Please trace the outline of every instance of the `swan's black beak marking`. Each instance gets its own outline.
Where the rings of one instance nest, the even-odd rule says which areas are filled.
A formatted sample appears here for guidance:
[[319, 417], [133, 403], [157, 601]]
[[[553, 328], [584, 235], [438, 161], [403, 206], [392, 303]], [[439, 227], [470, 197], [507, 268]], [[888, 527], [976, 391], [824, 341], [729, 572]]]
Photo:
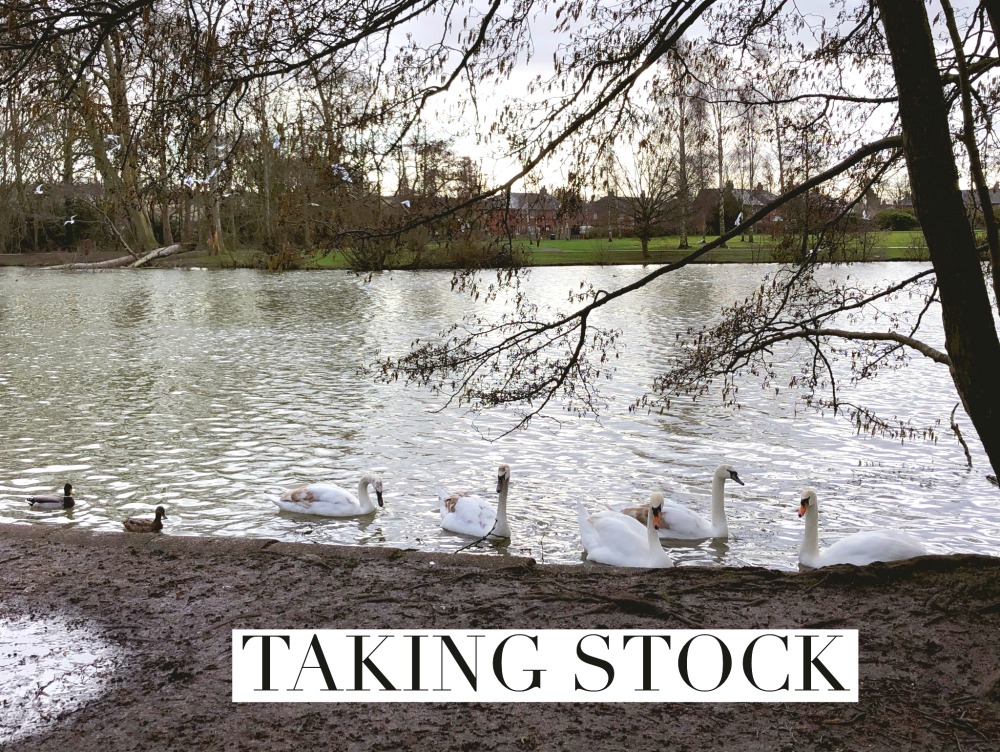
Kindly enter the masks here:
[[730, 479], [742, 485], [746, 485], [739, 477], [736, 470], [730, 470]]
[[376, 490], [377, 502], [379, 507], [384, 507], [383, 495], [381, 490]]
[[653, 517], [654, 528], [658, 530], [660, 526], [661, 522], [662, 504], [655, 507], [652, 507], [651, 510]]
[[808, 508], [809, 502], [808, 497], [801, 499], [800, 504], [798, 515], [800, 518], [806, 514]]
[[502, 490], [504, 482], [504, 477], [505, 476], [502, 475], [498, 476], [498, 479], [496, 491], [499, 494]]

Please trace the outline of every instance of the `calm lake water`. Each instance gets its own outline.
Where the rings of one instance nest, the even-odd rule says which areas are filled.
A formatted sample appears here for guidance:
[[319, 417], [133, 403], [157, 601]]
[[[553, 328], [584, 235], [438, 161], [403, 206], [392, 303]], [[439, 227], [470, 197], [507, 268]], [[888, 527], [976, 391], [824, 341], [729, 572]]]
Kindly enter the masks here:
[[[599, 314], [599, 324], [622, 328], [624, 346], [615, 376], [602, 389], [607, 405], [598, 421], [553, 408], [550, 420], [491, 443], [484, 436], [509, 426], [510, 415], [471, 416], [457, 407], [435, 412], [440, 399], [418, 388], [375, 384], [357, 370], [377, 353], [400, 354], [417, 337], [430, 337], [468, 312], [501, 309], [452, 292], [448, 272], [390, 272], [366, 280], [346, 273], [164, 270], [70, 273], [20, 269], [0, 269], [0, 521], [120, 531], [122, 519], [166, 505], [171, 535], [256, 536], [315, 543], [340, 543], [452, 552], [468, 542], [439, 529], [436, 489], [466, 489], [493, 498], [498, 463], [512, 465], [509, 510], [514, 538], [501, 552], [531, 555], [541, 562], [579, 563], [582, 559], [575, 507], [579, 498], [592, 510], [643, 502], [656, 489], [708, 515], [712, 469], [723, 461], [735, 465], [747, 486], [727, 486], [730, 543], [672, 547], [677, 564], [757, 565], [795, 570], [803, 523], [796, 515], [799, 490], [808, 483], [817, 489], [821, 506], [821, 539], [827, 543], [858, 529], [893, 525], [923, 538], [933, 552], [1000, 553], [1000, 493], [983, 478], [989, 466], [963, 413], [959, 421], [972, 446], [975, 466], [971, 472], [946, 423], [957, 398], [945, 368], [923, 361], [864, 385], [852, 394], [888, 417], [902, 415], [921, 425], [943, 421], [937, 443], [857, 436], [847, 420], [805, 409], [794, 390], [764, 390], [748, 379], [741, 388], [742, 410], [723, 408], [717, 395], [675, 405], [668, 415], [628, 412], [675, 345], [675, 333], [716, 316], [722, 307], [757, 287], [774, 266], [700, 265], [667, 276]], [[319, 480], [352, 488], [366, 468], [383, 474], [386, 507], [371, 518], [325, 519], [282, 513], [270, 502], [282, 489]], [[532, 299], [562, 307], [581, 279], [607, 290], [641, 276], [637, 267], [535, 269], [524, 286]], [[67, 479], [76, 487], [77, 506], [71, 511], [29, 512], [24, 496], [59, 489]], [[873, 283], [908, 276], [921, 267], [914, 264], [870, 264], [826, 271]], [[782, 368], [795, 369], [791, 347], [777, 353]], [[484, 543], [478, 550], [492, 556], [498, 550]]]

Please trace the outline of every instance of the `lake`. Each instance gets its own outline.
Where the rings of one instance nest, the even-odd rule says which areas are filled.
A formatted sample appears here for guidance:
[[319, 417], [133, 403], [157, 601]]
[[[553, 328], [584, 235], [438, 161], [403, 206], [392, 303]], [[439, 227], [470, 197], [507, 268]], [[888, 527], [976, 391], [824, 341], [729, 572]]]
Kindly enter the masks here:
[[[924, 360], [844, 392], [889, 417], [900, 415], [919, 425], [940, 422], [936, 443], [856, 435], [849, 420], [805, 408], [796, 389], [762, 389], [751, 379], [741, 382], [741, 409], [725, 408], [717, 394], [675, 403], [667, 414], [628, 411], [669, 357], [679, 332], [717, 316], [722, 307], [756, 288], [776, 267], [761, 265], [696, 265], [667, 276], [599, 312], [597, 323], [624, 331], [615, 377], [603, 383], [601, 417], [579, 417], [556, 406], [529, 428], [490, 442], [514, 420], [509, 414], [473, 416], [419, 387], [375, 383], [358, 369], [381, 353], [399, 355], [417, 338], [431, 337], [467, 313], [499, 313], [506, 302], [484, 303], [452, 291], [450, 272], [386, 272], [367, 279], [341, 272], [129, 270], [89, 273], [0, 268], [0, 521], [120, 531], [122, 519], [166, 506], [170, 535], [254, 536], [313, 543], [387, 546], [449, 553], [469, 542], [439, 529], [437, 489], [466, 489], [495, 500], [496, 467], [501, 461], [512, 465], [509, 508], [513, 537], [509, 546], [477, 546], [482, 555], [524, 554], [546, 563], [581, 563], [576, 500], [595, 510], [643, 502], [654, 489], [709, 516], [712, 470], [723, 461], [735, 466], [746, 486], [727, 485], [730, 541], [670, 547], [675, 563], [796, 569], [803, 524], [796, 514], [801, 487], [815, 486], [821, 506], [821, 540], [827, 543], [856, 530], [880, 526], [902, 528], [924, 540], [932, 551], [1000, 554], [1000, 493], [983, 478], [989, 466], [966, 416], [957, 413], [976, 463], [971, 471], [947, 424], [957, 398], [946, 369]], [[353, 490], [367, 468], [382, 473], [387, 505], [374, 516], [354, 519], [315, 518], [280, 512], [271, 502], [283, 489], [315, 481], [333, 481]], [[534, 268], [522, 286], [531, 299], [567, 309], [567, 295], [584, 280], [606, 291], [642, 276], [641, 267]], [[874, 283], [913, 275], [922, 265], [902, 263], [831, 268], [822, 273]], [[72, 481], [78, 502], [72, 511], [30, 511], [22, 499], [32, 493], [54, 491]], [[778, 350], [779, 369], [795, 370], [795, 347]], [[927, 337], [940, 346], [940, 326]]]

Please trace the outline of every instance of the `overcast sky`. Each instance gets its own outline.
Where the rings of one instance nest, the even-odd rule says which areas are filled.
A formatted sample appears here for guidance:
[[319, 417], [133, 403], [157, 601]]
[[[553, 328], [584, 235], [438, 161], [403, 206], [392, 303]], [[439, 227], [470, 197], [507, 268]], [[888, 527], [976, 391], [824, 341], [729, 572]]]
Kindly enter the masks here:
[[[522, 56], [522, 62], [512, 74], [506, 84], [493, 91], [478, 90], [478, 98], [481, 132], [486, 130], [494, 112], [510, 97], [523, 96], [529, 83], [539, 76], [546, 78], [552, 74], [552, 60], [561, 43], [567, 41], [567, 35], [552, 32], [557, 22], [553, 14], [537, 14], [532, 25], [533, 49], [530, 63]], [[471, 116], [458, 123], [448, 124], [451, 118], [458, 109], [458, 103], [468, 97], [467, 91], [463, 85], [436, 99], [430, 120], [439, 135], [459, 136], [456, 141], [456, 152], [480, 161], [483, 171], [494, 179], [507, 179], [516, 165], [491, 158], [492, 150], [476, 144], [473, 122]], [[815, 47], [822, 32], [832, 27], [842, 3], [834, 0], [789, 0], [789, 7], [803, 16], [809, 26], [798, 37], [807, 47]], [[406, 29], [419, 41], [438, 40], [442, 23], [440, 17], [426, 16]], [[546, 182], [556, 184], [566, 179], [555, 165], [546, 170]], [[975, 7], [974, 0], [953, 0], [953, 5], [960, 14]], [[697, 24], [688, 36], [694, 40], [706, 33], [705, 26]], [[929, 3], [932, 16], [940, 10], [937, 1]], [[849, 0], [849, 6], [856, 5], [857, 0]]]

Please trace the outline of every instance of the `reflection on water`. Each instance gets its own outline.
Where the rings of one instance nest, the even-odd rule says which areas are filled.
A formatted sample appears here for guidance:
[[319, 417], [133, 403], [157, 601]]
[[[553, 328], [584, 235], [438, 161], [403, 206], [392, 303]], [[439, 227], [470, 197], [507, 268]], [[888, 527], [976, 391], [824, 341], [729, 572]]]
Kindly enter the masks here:
[[[641, 502], [655, 489], [708, 515], [712, 469], [723, 461], [733, 464], [748, 485], [726, 490], [732, 540], [671, 547], [678, 564], [758, 565], [794, 570], [803, 526], [795, 514], [800, 488], [813, 484], [825, 499], [820, 533], [825, 542], [857, 529], [892, 525], [917, 534], [932, 550], [999, 554], [1000, 515], [982, 451], [973, 446], [976, 471], [967, 471], [961, 450], [946, 433], [938, 443], [906, 443], [854, 435], [846, 421], [802, 409], [794, 390], [763, 391], [751, 380], [742, 385], [743, 408], [730, 411], [711, 397], [674, 404], [668, 415], [628, 413], [628, 405], [645, 390], [675, 344], [675, 335], [718, 314], [721, 307], [758, 286], [767, 266], [706, 266], [684, 268], [600, 313], [598, 323], [623, 329], [625, 348], [615, 377], [603, 387], [608, 406], [599, 422], [554, 410], [557, 419], [491, 443], [480, 436], [510, 425], [505, 415], [471, 416], [456, 409], [434, 412], [436, 398], [418, 389], [373, 384], [357, 371], [377, 353], [401, 354], [415, 338], [432, 336], [467, 312], [496, 313], [503, 302], [485, 304], [451, 293], [449, 272], [383, 273], [370, 281], [338, 272], [267, 274], [250, 271], [199, 273], [166, 270], [59, 273], [14, 269], [0, 270], [0, 520], [120, 531], [120, 520], [167, 506], [169, 534], [271, 537], [316, 543], [353, 543], [452, 552], [469, 542], [440, 530], [435, 494], [439, 488], [466, 489], [492, 498], [497, 464], [512, 464], [509, 511], [515, 537], [509, 546], [482, 551], [530, 555], [543, 562], [581, 562], [575, 507], [578, 498], [594, 511]], [[856, 396], [886, 415], [902, 414], [926, 424], [946, 417], [957, 400], [945, 369], [923, 362], [856, 388]], [[340, 520], [281, 514], [270, 501], [283, 489], [314, 481], [336, 482], [352, 490], [367, 468], [383, 473], [387, 506], [372, 518]], [[635, 267], [535, 269], [525, 287], [532, 299], [561, 305], [584, 277], [602, 290], [627, 283], [643, 273]], [[74, 484], [78, 503], [72, 513], [28, 511], [24, 496], [59, 489], [68, 480]], [[874, 264], [829, 272], [877, 281], [910, 275], [915, 266]], [[789, 373], [795, 368], [790, 349], [777, 353]]]
[[95, 698], [104, 688], [115, 667], [115, 653], [113, 648], [86, 629], [72, 626], [59, 617], [38, 619], [22, 617], [14, 619], [0, 619], [0, 676], [3, 682], [3, 691], [0, 703], [0, 745], [40, 731], [61, 716]]

